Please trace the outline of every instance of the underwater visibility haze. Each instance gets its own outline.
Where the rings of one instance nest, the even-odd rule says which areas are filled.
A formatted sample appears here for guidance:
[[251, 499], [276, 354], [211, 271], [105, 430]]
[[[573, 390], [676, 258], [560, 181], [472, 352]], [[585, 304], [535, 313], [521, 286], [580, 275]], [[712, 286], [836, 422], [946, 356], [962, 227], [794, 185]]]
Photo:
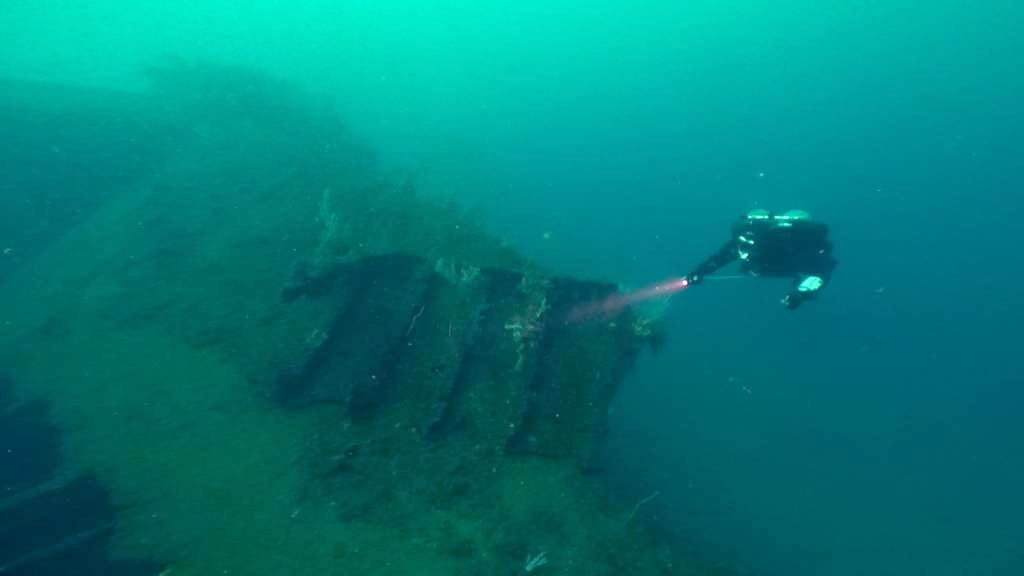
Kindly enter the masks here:
[[[0, 16], [0, 572], [15, 574], [497, 574], [1014, 575], [1024, 573], [1023, 338], [1024, 255], [1020, 243], [1024, 182], [1024, 4], [1008, 0], [525, 2], [156, 1], [7, 0]], [[728, 240], [732, 223], [752, 209], [805, 211], [828, 226], [838, 267], [819, 296], [792, 311], [780, 304], [787, 280], [742, 276], [735, 264], [694, 285], [680, 280]]]

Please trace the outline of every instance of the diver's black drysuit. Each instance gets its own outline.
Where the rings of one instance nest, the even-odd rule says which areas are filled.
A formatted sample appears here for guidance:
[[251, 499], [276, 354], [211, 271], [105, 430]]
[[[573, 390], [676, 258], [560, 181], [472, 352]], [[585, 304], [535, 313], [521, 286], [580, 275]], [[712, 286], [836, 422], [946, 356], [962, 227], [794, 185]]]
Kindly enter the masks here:
[[714, 254], [705, 260], [685, 277], [690, 284], [701, 283], [703, 277], [713, 273], [735, 260], [740, 259], [742, 272], [756, 276], [793, 278], [792, 288], [782, 301], [789, 309], [795, 309], [805, 301], [813, 298], [830, 279], [837, 262], [831, 255], [832, 245], [828, 238], [828, 227], [824, 224], [807, 219], [773, 215], [766, 213], [756, 217], [748, 216], [740, 219], [732, 226], [731, 239]]

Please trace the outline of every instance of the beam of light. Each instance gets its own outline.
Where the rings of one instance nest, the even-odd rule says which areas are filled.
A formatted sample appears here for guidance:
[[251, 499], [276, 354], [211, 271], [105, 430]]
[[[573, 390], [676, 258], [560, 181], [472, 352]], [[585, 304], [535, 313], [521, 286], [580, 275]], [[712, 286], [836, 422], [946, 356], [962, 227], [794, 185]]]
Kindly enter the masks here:
[[576, 323], [615, 316], [627, 307], [655, 298], [668, 296], [682, 291], [690, 285], [686, 278], [674, 278], [628, 293], [612, 295], [602, 300], [580, 305], [573, 309], [568, 316], [568, 322]]
[[730, 275], [728, 276], [705, 276], [704, 280], [720, 281], [725, 280], [736, 280], [750, 278], [750, 276], [746, 275]]

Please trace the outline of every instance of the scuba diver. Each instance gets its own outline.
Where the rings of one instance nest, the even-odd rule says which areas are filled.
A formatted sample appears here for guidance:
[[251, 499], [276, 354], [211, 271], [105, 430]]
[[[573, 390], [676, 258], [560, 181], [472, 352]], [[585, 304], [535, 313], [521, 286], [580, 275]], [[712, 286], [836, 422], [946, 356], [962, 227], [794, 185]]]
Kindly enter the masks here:
[[765, 210], [754, 210], [733, 224], [731, 231], [732, 238], [714, 254], [704, 261], [685, 278], [689, 285], [699, 284], [705, 278], [738, 258], [743, 273], [755, 276], [793, 278], [793, 286], [781, 302], [789, 309], [796, 309], [804, 302], [815, 297], [829, 280], [837, 262], [831, 255], [832, 245], [828, 238], [828, 227], [823, 223], [812, 221], [808, 212], [793, 210], [777, 216]]

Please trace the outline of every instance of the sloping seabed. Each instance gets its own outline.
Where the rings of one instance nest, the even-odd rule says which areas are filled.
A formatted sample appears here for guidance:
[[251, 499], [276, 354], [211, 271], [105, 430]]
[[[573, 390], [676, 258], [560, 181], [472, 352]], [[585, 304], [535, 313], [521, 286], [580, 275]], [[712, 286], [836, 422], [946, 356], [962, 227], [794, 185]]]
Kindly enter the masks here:
[[75, 149], [103, 160], [68, 166], [68, 144], [46, 154], [42, 143], [24, 164], [60, 180], [20, 174], [16, 165], [4, 168], [4, 199], [31, 198], [36, 186], [58, 191], [84, 208], [33, 237], [16, 231], [50, 214], [39, 207], [23, 207], [17, 222], [3, 222], [26, 255], [0, 279], [0, 365], [15, 378], [21, 398], [46, 398], [69, 460], [110, 493], [114, 558], [154, 558], [173, 574], [524, 574], [528, 558], [544, 557], [531, 574], [686, 574], [698, 572], [691, 560], [659, 543], [632, 512], [607, 500], [596, 470], [608, 401], [651, 334], [650, 319], [630, 312], [581, 324], [569, 321], [572, 306], [615, 294], [614, 286], [563, 278], [536, 269], [452, 208], [420, 200], [409, 183], [389, 181], [334, 114], [272, 79], [230, 67], [173, 63], [149, 70], [153, 92], [131, 96], [48, 86], [49, 99], [3, 100], [5, 117], [55, 118], [54, 123], [31, 122], [22, 137], [35, 142], [77, 142]]

